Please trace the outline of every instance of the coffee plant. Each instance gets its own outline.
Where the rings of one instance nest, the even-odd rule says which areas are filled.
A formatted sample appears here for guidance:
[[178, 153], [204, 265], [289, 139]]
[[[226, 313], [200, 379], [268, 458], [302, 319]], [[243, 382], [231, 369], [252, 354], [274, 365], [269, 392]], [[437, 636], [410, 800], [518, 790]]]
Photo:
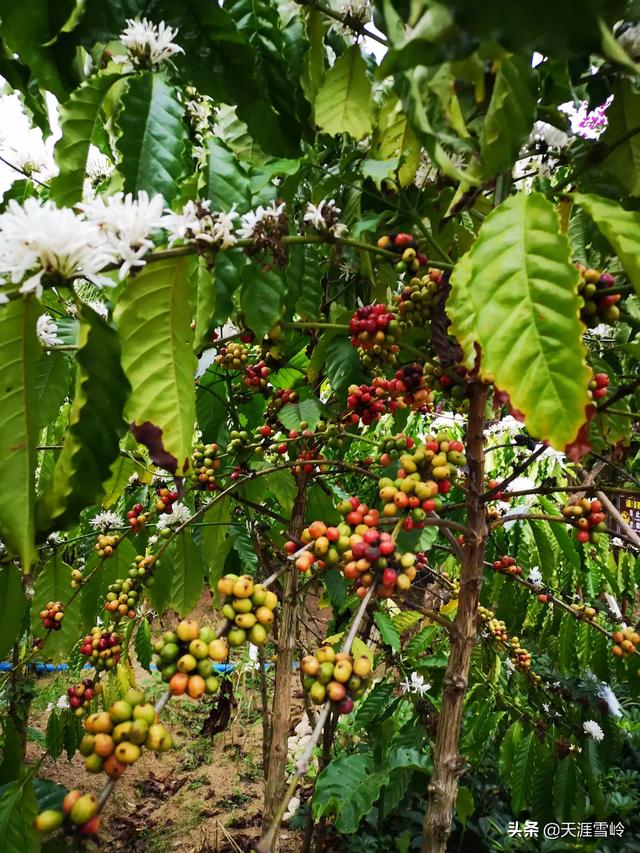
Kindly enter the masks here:
[[[114, 843], [102, 813], [123, 774], [134, 778], [146, 752], [170, 758], [189, 736], [171, 728], [172, 707], [204, 709], [214, 739], [228, 724], [232, 691], [249, 692], [262, 717], [264, 797], [255, 851], [279, 850], [281, 822], [288, 821], [291, 850], [556, 850], [538, 838], [581, 838], [561, 849], [630, 850], [638, 847], [640, 631], [640, 10], [630, 0], [506, 3], [277, 0], [126, 0], [13, 4], [0, 0], [2, 98], [19, 105], [50, 164], [11, 144], [11, 122], [3, 124], [1, 160], [12, 172], [0, 204], [0, 727], [0, 840], [7, 853], [92, 849]], [[66, 692], [47, 712], [44, 736], [34, 725], [33, 705], [43, 667], [67, 666]], [[79, 755], [77, 789], [54, 781], [62, 751]]]

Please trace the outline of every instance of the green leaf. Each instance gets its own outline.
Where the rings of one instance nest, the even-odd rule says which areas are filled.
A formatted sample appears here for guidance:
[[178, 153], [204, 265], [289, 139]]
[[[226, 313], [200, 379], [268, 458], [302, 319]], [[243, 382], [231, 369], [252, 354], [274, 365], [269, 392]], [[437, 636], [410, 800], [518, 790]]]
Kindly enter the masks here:
[[234, 205], [239, 213], [245, 213], [251, 205], [251, 195], [249, 178], [236, 154], [217, 138], [213, 137], [208, 140], [207, 150], [206, 197], [211, 203], [211, 209], [228, 212]]
[[358, 705], [356, 713], [355, 726], [359, 729], [367, 729], [375, 720], [379, 720], [384, 717], [388, 705], [394, 691], [394, 683], [387, 681], [382, 681], [374, 685], [369, 695]]
[[625, 210], [618, 202], [595, 195], [579, 194], [573, 196], [574, 200], [592, 219], [597, 227], [610, 243], [618, 257], [638, 295], [640, 295], [640, 255], [638, 251], [638, 242], [640, 238], [640, 213]]
[[[42, 638], [47, 633], [39, 617], [40, 611], [44, 610], [49, 601], [64, 601], [68, 598], [71, 568], [55, 551], [48, 561], [40, 569], [36, 577], [32, 607], [32, 631], [35, 638]], [[66, 609], [61, 629], [50, 633], [43, 651], [45, 657], [56, 661], [63, 660], [77, 642], [81, 617], [80, 608], [72, 606]]]
[[227, 419], [228, 407], [226, 386], [224, 380], [225, 373], [223, 368], [214, 363], [207, 370], [204, 375], [200, 377], [196, 392], [196, 409], [198, 425], [202, 433], [202, 440], [209, 443], [215, 443], [219, 441], [220, 432]]
[[419, 655], [429, 646], [436, 633], [436, 628], [432, 625], [428, 625], [422, 629], [409, 640], [405, 649], [405, 654], [409, 660], [416, 660]]
[[36, 388], [37, 365], [41, 352], [35, 330], [39, 309], [35, 299], [18, 299], [0, 307], [0, 362], [2, 366], [2, 381], [0, 385], [0, 456], [3, 466], [3, 477], [12, 487], [0, 489], [0, 537], [13, 552], [18, 554], [26, 571], [35, 559], [34, 538], [34, 518], [36, 446], [39, 423]]
[[303, 70], [300, 81], [307, 101], [313, 106], [325, 72], [324, 28], [323, 16], [318, 10], [308, 6], [304, 10], [306, 34], [308, 41], [308, 48], [305, 54]]
[[358, 45], [352, 45], [336, 62], [326, 75], [323, 83], [317, 93], [314, 106], [316, 124], [324, 132], [334, 135], [346, 133], [358, 140], [372, 132], [372, 113], [373, 103], [370, 80], [367, 75], [366, 66]]
[[289, 264], [286, 271], [287, 281], [287, 311], [297, 314], [304, 320], [310, 320], [319, 319], [323, 295], [323, 271], [322, 260], [316, 246], [292, 245], [290, 249]]
[[101, 498], [104, 492], [102, 484], [109, 478], [111, 465], [119, 454], [119, 440], [125, 429], [123, 411], [129, 389], [129, 385], [120, 365], [119, 336], [91, 309], [83, 305], [80, 314], [81, 320], [75, 395], [72, 404], [67, 434], [52, 475], [38, 505], [38, 523], [41, 530], [59, 529], [77, 518], [83, 508]]
[[32, 781], [37, 799], [39, 811], [50, 809], [62, 810], [62, 801], [64, 797], [68, 792], [68, 788], [49, 779], [37, 778]]
[[227, 496], [222, 499], [218, 499], [204, 515], [203, 522], [210, 526], [203, 527], [202, 544], [202, 554], [208, 570], [208, 578], [210, 587], [214, 589], [217, 581], [222, 575], [225, 561], [233, 545], [235, 537], [231, 535], [230, 523], [231, 519], [231, 498]]
[[151, 634], [151, 630], [149, 622], [146, 618], [142, 618], [139, 622], [134, 641], [137, 659], [140, 664], [145, 670], [150, 671], [152, 651]]
[[[612, 94], [614, 98], [607, 111], [608, 126], [600, 141], [604, 145], [615, 144], [614, 150], [604, 159], [603, 165], [616, 179], [624, 193], [634, 196], [640, 195], [640, 134], [629, 135], [630, 131], [640, 126], [640, 96], [631, 80], [619, 77], [613, 87]], [[628, 135], [628, 138], [618, 145], [618, 140]]]
[[288, 514], [291, 512], [297, 491], [296, 480], [291, 474], [291, 471], [287, 469], [274, 472], [262, 479], [267, 481], [267, 485], [269, 490], [275, 497], [284, 514]]
[[383, 103], [379, 113], [376, 131], [376, 142], [371, 156], [391, 163], [395, 160], [400, 164], [398, 170], [398, 177], [400, 185], [404, 187], [410, 185], [414, 179], [420, 160], [420, 145], [412, 128], [408, 121], [403, 109], [401, 101], [396, 97], [392, 97]]
[[38, 362], [36, 379], [37, 404], [39, 419], [39, 428], [44, 428], [54, 419], [68, 393], [70, 374], [67, 358], [63, 352], [43, 352]]
[[204, 257], [200, 257], [192, 274], [196, 296], [195, 317], [194, 348], [197, 353], [210, 341], [211, 330], [215, 324], [214, 319], [216, 307], [216, 298], [215, 273], [209, 269]]
[[558, 660], [561, 670], [568, 674], [574, 672], [577, 667], [576, 642], [576, 629], [577, 623], [574, 617], [567, 614], [563, 614], [558, 637]]
[[318, 777], [312, 803], [312, 812], [316, 820], [325, 815], [335, 815], [335, 825], [338, 832], [348, 834], [356, 832], [363, 816], [369, 813], [378, 797], [381, 789], [388, 779], [388, 774], [375, 769], [372, 757], [366, 753], [365, 754], [342, 755], [332, 761]]
[[176, 91], [160, 74], [145, 72], [129, 78], [127, 91], [123, 97], [118, 119], [121, 132], [117, 145], [122, 157], [119, 169], [124, 179], [124, 191], [135, 193], [146, 191], [151, 196], [160, 193], [169, 204], [179, 191], [178, 181], [184, 174], [184, 152], [187, 134], [183, 118], [183, 108], [177, 100]]
[[0, 787], [0, 838], [2, 842], [3, 853], [36, 853], [40, 846], [33, 823], [38, 811], [38, 807], [32, 781], [28, 779], [19, 779]]
[[523, 732], [521, 723], [517, 721], [510, 726], [502, 740], [499, 752], [498, 764], [502, 777], [506, 780], [510, 778], [515, 755], [523, 736]]
[[377, 611], [374, 615], [374, 621], [380, 633], [383, 642], [396, 651], [399, 651], [401, 647], [401, 641], [400, 634], [394, 623], [389, 615], [382, 611]]
[[4, 659], [7, 654], [20, 637], [25, 605], [25, 600], [22, 586], [20, 570], [16, 565], [10, 563], [0, 567], [0, 659]]
[[552, 789], [554, 808], [554, 814], [557, 820], [561, 821], [569, 819], [576, 799], [577, 779], [577, 771], [574, 757], [570, 755], [562, 759], [558, 764], [554, 780]]
[[322, 575], [322, 581], [325, 587], [328, 599], [334, 612], [340, 612], [348, 597], [348, 588], [342, 573], [335, 569], [328, 569]]
[[104, 100], [112, 86], [122, 78], [122, 74], [106, 73], [98, 73], [90, 78], [71, 94], [68, 100], [60, 105], [60, 123], [61, 135], [55, 146], [54, 155], [60, 173], [51, 180], [51, 197], [58, 206], [71, 206], [82, 199], [85, 175], [90, 146]]
[[185, 472], [189, 465], [195, 419], [195, 390], [193, 378], [198, 363], [193, 351], [192, 308], [192, 289], [188, 278], [189, 260], [179, 259], [152, 263], [127, 284], [119, 298], [114, 314], [121, 338], [123, 368], [133, 389], [126, 410], [127, 419], [132, 422], [132, 431], [139, 442], [147, 446], [155, 463], [179, 475]]
[[55, 760], [61, 755], [64, 748], [63, 737], [63, 731], [64, 727], [55, 708], [50, 714], [47, 722], [46, 733], [46, 749], [50, 756]]
[[416, 611], [408, 610], [404, 610], [392, 617], [393, 623], [400, 634], [404, 633], [408, 630], [413, 627], [423, 618], [422, 614]]
[[483, 179], [487, 179], [503, 171], [510, 170], [518, 157], [521, 146], [528, 139], [536, 114], [537, 86], [537, 74], [527, 59], [515, 55], [506, 58], [501, 62], [496, 77], [489, 105], [482, 129], [480, 140]]
[[257, 339], [261, 340], [270, 329], [275, 325], [279, 318], [286, 293], [286, 280], [284, 275], [274, 269], [264, 270], [253, 264], [243, 267], [241, 274], [242, 285], [239, 298], [240, 308], [243, 313], [247, 327], [254, 333]]
[[487, 216], [471, 250], [455, 268], [451, 278], [452, 292], [446, 308], [452, 321], [451, 330], [463, 348], [466, 366], [473, 367], [477, 354], [477, 344], [481, 349], [480, 375], [491, 379], [498, 388], [509, 393], [512, 406], [524, 413], [529, 432], [561, 449], [574, 440], [585, 419], [585, 409], [589, 402], [587, 390], [590, 372], [586, 365], [577, 291], [578, 273], [571, 261], [568, 240], [559, 230], [558, 216], [551, 203], [538, 193], [518, 193], [508, 199]]
[[515, 751], [511, 771], [510, 782], [513, 814], [517, 815], [527, 806], [529, 798], [529, 791], [535, 768], [537, 747], [534, 732], [530, 732], [522, 738]]
[[309, 424], [308, 428], [314, 430], [317, 423], [322, 417], [322, 411], [320, 403], [314, 398], [310, 398], [297, 403], [291, 403], [284, 405], [278, 414], [280, 422], [289, 430], [294, 429], [298, 429], [300, 423], [305, 421]]
[[199, 549], [194, 542], [190, 532], [186, 530], [175, 537], [168, 549], [155, 574], [155, 582], [149, 591], [149, 597], [158, 611], [174, 608], [181, 616], [186, 616], [196, 605], [204, 587], [204, 566]]
[[470, 789], [463, 786], [458, 788], [456, 799], [456, 816], [465, 828], [467, 820], [475, 811], [475, 804], [473, 795]]
[[325, 352], [324, 369], [331, 385], [336, 394], [341, 397], [346, 396], [347, 387], [353, 383], [359, 384], [363, 376], [363, 370], [355, 350], [346, 334], [335, 336], [329, 340]]

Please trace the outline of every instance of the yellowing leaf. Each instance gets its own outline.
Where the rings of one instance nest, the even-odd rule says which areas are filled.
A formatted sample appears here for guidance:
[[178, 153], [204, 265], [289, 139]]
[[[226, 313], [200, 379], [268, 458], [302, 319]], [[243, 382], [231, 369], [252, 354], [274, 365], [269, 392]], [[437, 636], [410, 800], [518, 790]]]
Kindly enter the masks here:
[[346, 133], [358, 140], [372, 131], [372, 112], [373, 104], [370, 81], [367, 76], [365, 63], [358, 46], [354, 44], [338, 59], [333, 67], [327, 74], [324, 81], [317, 94], [314, 107], [316, 123], [321, 130], [332, 135]]

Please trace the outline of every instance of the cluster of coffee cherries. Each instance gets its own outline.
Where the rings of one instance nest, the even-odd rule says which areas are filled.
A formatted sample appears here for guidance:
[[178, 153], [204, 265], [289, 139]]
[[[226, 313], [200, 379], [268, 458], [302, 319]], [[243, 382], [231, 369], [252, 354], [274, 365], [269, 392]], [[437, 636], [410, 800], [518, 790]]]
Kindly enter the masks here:
[[620, 316], [620, 312], [617, 304], [621, 298], [621, 294], [602, 294], [602, 290], [612, 288], [615, 284], [615, 277], [608, 273], [602, 273], [596, 270], [587, 268], [581, 264], [576, 264], [581, 277], [578, 286], [578, 292], [583, 301], [580, 312], [580, 317], [587, 327], [593, 328], [602, 322], [610, 324], [617, 322]]
[[96, 672], [107, 669], [114, 669], [120, 660], [122, 650], [123, 638], [119, 633], [96, 626], [82, 639], [79, 652], [89, 659], [89, 663], [95, 668]]
[[414, 277], [406, 284], [402, 288], [396, 298], [398, 311], [403, 320], [415, 326], [424, 327], [430, 318], [433, 305], [435, 301], [441, 276], [440, 271], [432, 269], [427, 274], [420, 278]]
[[254, 365], [250, 364], [246, 366], [243, 378], [243, 382], [249, 389], [256, 390], [265, 391], [269, 388], [268, 378], [271, 371], [264, 360], [260, 360]]
[[608, 392], [609, 377], [605, 372], [601, 372], [594, 375], [590, 381], [588, 387], [591, 397], [596, 400], [605, 398]]
[[156, 491], [157, 496], [156, 505], [156, 511], [160, 514], [171, 514], [173, 510], [173, 503], [178, 500], [179, 495], [177, 491], [172, 491], [165, 486], [161, 486]]
[[395, 263], [395, 268], [398, 273], [417, 272], [422, 266], [426, 266], [428, 260], [426, 256], [418, 252], [418, 246], [417, 242], [411, 234], [404, 232], [382, 235], [377, 241], [378, 248], [393, 252], [400, 256], [399, 261]]
[[587, 621], [597, 617], [597, 610], [594, 608], [578, 601], [575, 601], [570, 604], [571, 609], [577, 618]]
[[144, 511], [143, 504], [137, 503], [126, 514], [133, 532], [139, 532], [140, 529], [143, 528], [150, 518], [150, 513]]
[[411, 437], [401, 433], [394, 436], [383, 439], [378, 446], [380, 454], [379, 460], [381, 465], [385, 467], [391, 465], [394, 461], [399, 459], [400, 455], [407, 451], [412, 449], [415, 445], [415, 440]]
[[225, 636], [230, 647], [237, 647], [247, 640], [261, 648], [266, 642], [275, 617], [275, 610], [278, 605], [277, 595], [260, 584], [255, 584], [251, 576], [245, 575], [227, 574], [218, 581], [218, 590], [222, 599], [222, 613], [230, 624]]
[[299, 395], [296, 391], [289, 389], [278, 389], [272, 396], [266, 407], [264, 415], [265, 421], [272, 424], [276, 421], [278, 413], [285, 405], [299, 402]]
[[98, 536], [94, 547], [98, 555], [102, 559], [106, 559], [112, 556], [120, 540], [120, 536], [116, 534], [104, 534], [100, 533]]
[[84, 721], [85, 734], [79, 743], [79, 753], [85, 757], [85, 767], [88, 772], [95, 773], [105, 772], [110, 778], [119, 778], [129, 765], [133, 764], [141, 758], [143, 747], [155, 752], [164, 752], [171, 748], [173, 741], [170, 734], [158, 720], [158, 715], [153, 705], [147, 701], [144, 692], [131, 687], [126, 693], [124, 699], [114, 702], [107, 711], [97, 712], [90, 715]]
[[494, 638], [503, 642], [508, 642], [509, 638], [504, 621], [496, 619], [494, 611], [484, 607], [480, 606], [478, 610], [479, 619], [485, 626], [489, 634]]
[[230, 343], [222, 347], [216, 357], [215, 362], [227, 370], [239, 370], [243, 368], [248, 359], [248, 349], [243, 343]]
[[129, 570], [127, 579], [118, 579], [108, 586], [105, 604], [105, 611], [123, 617], [135, 618], [136, 614], [135, 608], [138, 603], [143, 586], [152, 586], [154, 582], [153, 573], [157, 567], [158, 563], [156, 556], [151, 554], [146, 556], [142, 555], [137, 555]]
[[614, 644], [612, 648], [612, 653], [617, 656], [622, 657], [627, 657], [636, 652], [636, 648], [640, 643], [640, 635], [632, 628], [626, 627], [613, 633]]
[[217, 487], [216, 480], [216, 471], [220, 468], [221, 462], [217, 457], [219, 449], [218, 445], [214, 443], [199, 443], [194, 449], [192, 456], [192, 466], [193, 472], [191, 477], [197, 488], [210, 491], [215, 491]]
[[356, 311], [349, 322], [349, 329], [352, 345], [358, 350], [358, 354], [363, 365], [368, 368], [374, 368], [385, 363], [394, 364], [399, 350], [398, 341], [403, 327], [398, 323], [395, 313], [381, 303], [359, 307]]
[[509, 642], [509, 654], [516, 668], [525, 673], [529, 674], [531, 678], [537, 682], [541, 682], [541, 677], [534, 673], [530, 672], [532, 655], [521, 645], [518, 636], [513, 636]]
[[82, 717], [89, 711], [91, 702], [95, 696], [102, 692], [102, 686], [98, 683], [94, 683], [93, 679], [84, 679], [81, 683], [67, 687], [67, 694], [70, 708], [74, 713], [76, 717]]
[[39, 614], [43, 627], [47, 630], [59, 631], [62, 627], [62, 622], [64, 618], [64, 604], [59, 601], [49, 601], [44, 608]]
[[427, 363], [424, 367], [425, 383], [431, 390], [439, 392], [448, 400], [450, 400], [456, 411], [464, 411], [468, 405], [466, 379], [469, 371], [462, 365], [455, 366], [450, 369], [461, 381], [456, 381], [448, 371], [436, 364]]
[[284, 357], [281, 346], [284, 337], [283, 328], [279, 325], [275, 325], [267, 334], [263, 339], [261, 343], [261, 350], [264, 361], [269, 368], [274, 369], [281, 367], [284, 362]]
[[391, 379], [387, 381], [386, 387], [391, 398], [390, 411], [394, 410], [393, 401], [401, 408], [411, 407], [412, 409], [426, 413], [433, 399], [433, 395], [430, 389], [426, 386], [424, 372], [424, 368], [418, 364], [411, 364], [398, 369]]
[[354, 658], [348, 652], [336, 652], [329, 644], [324, 644], [312, 655], [305, 656], [300, 663], [303, 676], [303, 687], [314, 704], [320, 705], [328, 700], [341, 715], [351, 713], [355, 701], [363, 696], [369, 684], [372, 667], [370, 658], [365, 654]]
[[70, 577], [71, 577], [70, 584], [71, 588], [75, 590], [80, 588], [83, 582], [83, 574], [81, 570], [77, 568], [72, 569]]
[[522, 575], [522, 567], [516, 564], [516, 560], [512, 556], [505, 555], [493, 562], [493, 569], [497, 572], [505, 574], [518, 575]]
[[605, 519], [606, 519], [601, 502], [595, 499], [584, 498], [578, 502], [562, 507], [562, 514], [576, 529], [576, 539], [582, 543], [590, 542], [594, 543], [598, 541], [598, 534], [606, 529]]
[[79, 790], [70, 790], [62, 800], [62, 810], [48, 809], [38, 814], [34, 821], [34, 828], [43, 835], [51, 833], [62, 828], [65, 834], [71, 836], [78, 832], [83, 836], [89, 837], [96, 835], [100, 827], [100, 816], [98, 812], [99, 806], [97, 797], [92, 793], [84, 794]]
[[186, 619], [178, 623], [174, 631], [167, 631], [154, 641], [153, 650], [156, 656], [156, 663], [163, 679], [169, 686], [172, 695], [187, 695], [193, 699], [199, 699], [206, 694], [211, 696], [219, 691], [219, 680], [215, 674], [214, 663], [225, 660], [228, 654], [226, 642], [217, 638], [215, 630], [209, 626], [201, 626], [197, 621]]
[[359, 385], [351, 384], [348, 389], [347, 406], [351, 413], [349, 417], [354, 425], [361, 421], [364, 425], [368, 425], [378, 420], [387, 410], [387, 380], [380, 380], [374, 379], [374, 383], [370, 385], [363, 384]]

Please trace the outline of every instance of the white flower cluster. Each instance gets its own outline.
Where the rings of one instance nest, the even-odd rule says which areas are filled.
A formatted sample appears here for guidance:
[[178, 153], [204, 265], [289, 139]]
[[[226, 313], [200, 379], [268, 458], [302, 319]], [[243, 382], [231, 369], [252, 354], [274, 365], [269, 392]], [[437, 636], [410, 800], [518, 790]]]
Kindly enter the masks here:
[[121, 43], [126, 47], [133, 66], [139, 68], [157, 69], [165, 62], [178, 53], [184, 53], [183, 49], [172, 41], [179, 31], [162, 22], [156, 25], [144, 17], [140, 22], [132, 19], [127, 19], [127, 25], [120, 37]]
[[595, 720], [589, 720], [583, 723], [583, 729], [585, 733], [591, 737], [594, 741], [599, 742], [604, 739], [604, 733], [601, 727]]
[[573, 102], [567, 102], [559, 106], [558, 110], [566, 114], [569, 119], [572, 133], [585, 139], [597, 140], [606, 129], [608, 125], [608, 120], [605, 113], [613, 100], [612, 95], [602, 104], [590, 112], [586, 101], [581, 102], [577, 108]]
[[237, 232], [238, 236], [242, 239], [253, 239], [255, 235], [261, 231], [263, 225], [268, 225], [278, 223], [285, 213], [286, 204], [284, 202], [278, 203], [274, 201], [267, 207], [260, 205], [254, 211], [250, 211], [242, 216], [241, 221], [241, 225]]
[[41, 201], [31, 197], [20, 206], [15, 200], [10, 200], [6, 209], [0, 216], [0, 277], [7, 277], [12, 284], [21, 283], [20, 292], [42, 295], [43, 290], [42, 279], [44, 275], [66, 279], [81, 276], [98, 286], [108, 286], [113, 283], [99, 273], [116, 259], [113, 250], [106, 242], [99, 228], [69, 208], [58, 209], [52, 201]]
[[344, 23], [334, 20], [330, 24], [332, 30], [345, 36], [352, 36], [355, 31], [371, 21], [372, 17], [372, 12], [370, 0], [348, 0], [339, 7], [339, 11], [344, 19]]
[[332, 235], [339, 239], [346, 236], [348, 232], [347, 226], [338, 221], [342, 211], [336, 204], [334, 199], [328, 200], [324, 199], [317, 205], [308, 202], [303, 219], [305, 223], [310, 224], [313, 228], [322, 233], [327, 233]]
[[102, 511], [95, 515], [89, 522], [94, 529], [99, 530], [103, 533], [111, 529], [124, 527], [124, 521], [117, 513], [110, 511]]
[[529, 572], [528, 578], [529, 582], [533, 584], [534, 588], [538, 589], [542, 587], [543, 583], [543, 577], [541, 572], [538, 566], [533, 566]]
[[36, 326], [36, 334], [42, 346], [49, 347], [62, 344], [62, 340], [57, 335], [58, 328], [55, 322], [49, 313], [44, 313], [38, 318]]
[[402, 690], [403, 694], [412, 693], [417, 694], [422, 697], [424, 695], [430, 690], [431, 684], [425, 681], [424, 677], [416, 672], [412, 672], [410, 676], [405, 679], [400, 685]]
[[224, 249], [232, 246], [238, 241], [233, 232], [234, 222], [237, 216], [234, 205], [228, 213], [210, 210], [210, 201], [199, 202], [189, 201], [180, 213], [169, 213], [163, 220], [164, 227], [170, 232], [169, 246], [178, 241], [204, 242], [212, 245], [217, 245]]
[[144, 256], [154, 245], [149, 234], [163, 226], [163, 197], [157, 193], [151, 200], [145, 191], [141, 191], [135, 199], [131, 193], [125, 195], [121, 192], [108, 196], [98, 196], [94, 199], [79, 205], [85, 216], [86, 220], [99, 228], [104, 237], [105, 243], [116, 257], [122, 261], [119, 272], [120, 279], [124, 279], [134, 267], [144, 266]]
[[187, 506], [180, 502], [175, 502], [172, 507], [172, 512], [168, 514], [165, 513], [160, 515], [156, 527], [157, 531], [167, 528], [173, 528], [178, 527], [190, 520], [192, 516], [191, 512]]

